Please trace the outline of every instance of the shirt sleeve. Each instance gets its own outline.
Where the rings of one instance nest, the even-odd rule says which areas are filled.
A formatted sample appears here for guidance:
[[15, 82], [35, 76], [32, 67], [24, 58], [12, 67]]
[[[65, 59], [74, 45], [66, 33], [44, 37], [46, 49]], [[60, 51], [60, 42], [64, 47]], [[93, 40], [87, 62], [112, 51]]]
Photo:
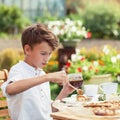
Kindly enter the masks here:
[[22, 74], [17, 70], [19, 69], [15, 69], [14, 67], [12, 68], [11, 69], [9, 72], [7, 81], [2, 84], [1, 87], [3, 94], [5, 97], [9, 97], [12, 95], [8, 95], [6, 92], [6, 88], [9, 83], [10, 85], [10, 82], [18, 81], [19, 80], [23, 79], [23, 78]]

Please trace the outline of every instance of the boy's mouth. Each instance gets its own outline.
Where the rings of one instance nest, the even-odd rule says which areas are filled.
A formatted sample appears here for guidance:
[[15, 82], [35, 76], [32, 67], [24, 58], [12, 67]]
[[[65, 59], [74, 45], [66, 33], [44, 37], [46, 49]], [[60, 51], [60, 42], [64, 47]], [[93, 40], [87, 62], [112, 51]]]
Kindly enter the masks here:
[[42, 65], [46, 65], [48, 63], [42, 63]]

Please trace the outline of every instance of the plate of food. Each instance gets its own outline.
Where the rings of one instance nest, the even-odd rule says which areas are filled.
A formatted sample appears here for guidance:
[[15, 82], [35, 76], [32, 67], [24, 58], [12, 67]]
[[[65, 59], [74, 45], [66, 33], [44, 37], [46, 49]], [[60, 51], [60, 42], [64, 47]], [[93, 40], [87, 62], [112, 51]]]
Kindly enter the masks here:
[[76, 107], [83, 106], [81, 105], [87, 102], [89, 103], [89, 102], [93, 99], [84, 95], [78, 94], [74, 94], [69, 97], [64, 98], [61, 100], [57, 100], [53, 102], [53, 107], [58, 109], [60, 112], [62, 110], [63, 112], [63, 108], [65, 110], [67, 108], [72, 107]]

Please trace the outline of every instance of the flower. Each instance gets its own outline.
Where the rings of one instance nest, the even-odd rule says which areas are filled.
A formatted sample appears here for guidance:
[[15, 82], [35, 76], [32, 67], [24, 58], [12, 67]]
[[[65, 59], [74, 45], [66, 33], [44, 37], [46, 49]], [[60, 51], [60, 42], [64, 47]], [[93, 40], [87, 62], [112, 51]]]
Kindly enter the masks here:
[[89, 39], [92, 37], [92, 33], [91, 32], [87, 32], [86, 38]]
[[[82, 54], [82, 50], [78, 50], [80, 51], [79, 53], [77, 49], [77, 53], [71, 56], [74, 56], [74, 59], [69, 60], [69, 66], [67, 66], [67, 72], [70, 73], [82, 73], [83, 77], [83, 79], [87, 80], [91, 78], [92, 76], [96, 75], [107, 74], [111, 74], [114, 80], [116, 76], [120, 71], [120, 54], [117, 52], [118, 51], [109, 46], [104, 46], [102, 51], [99, 51], [98, 54], [96, 49], [96, 54], [98, 55], [99, 53], [99, 56], [95, 57], [93, 57], [93, 54], [91, 49], [87, 54], [83, 53]], [[89, 56], [88, 54], [89, 52]]]
[[53, 72], [57, 71], [59, 67], [59, 64], [57, 58], [58, 60], [57, 56], [58, 58], [57, 53], [58, 55], [57, 51], [54, 51], [51, 56], [50, 59], [45, 67], [43, 68], [46, 73]]
[[57, 35], [60, 40], [60, 42], [67, 41], [78, 41], [84, 38], [89, 38], [91, 37], [91, 33], [89, 32], [87, 32], [86, 28], [83, 26], [82, 21], [78, 20], [74, 20], [74, 21], [69, 19], [69, 18], [64, 19], [66, 20], [56, 21], [50, 21], [46, 24], [48, 24], [48, 26], [52, 32], [56, 35]]

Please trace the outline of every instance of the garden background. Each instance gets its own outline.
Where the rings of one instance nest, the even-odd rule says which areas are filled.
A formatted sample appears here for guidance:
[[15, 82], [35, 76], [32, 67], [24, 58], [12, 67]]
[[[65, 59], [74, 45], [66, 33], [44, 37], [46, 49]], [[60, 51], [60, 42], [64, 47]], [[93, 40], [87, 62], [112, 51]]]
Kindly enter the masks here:
[[[0, 56], [0, 70], [5, 68], [9, 70], [12, 65], [16, 64], [19, 60], [23, 59], [23, 53], [20, 41], [20, 35], [25, 26], [38, 22], [42, 22], [48, 25], [53, 32], [57, 35], [61, 43], [58, 49], [54, 52], [47, 65], [44, 69], [47, 73], [49, 72], [60, 71], [58, 57], [60, 57], [58, 52], [60, 48], [64, 49], [65, 47], [62, 43], [68, 41], [69, 43], [73, 41], [77, 41], [77, 45], [73, 48], [75, 49], [74, 55], [66, 60], [64, 64], [64, 69], [67, 69], [67, 73], [75, 72], [79, 72], [86, 75], [85, 81], [92, 76], [97, 75], [111, 74], [112, 80], [114, 82], [120, 82], [117, 78], [120, 74], [120, 12], [119, 14], [120, 8], [120, 4], [119, 0], [107, 0], [107, 2], [103, 0], [75, 0], [74, 2], [71, 0], [58, 0], [51, 2], [44, 1], [40, 0], [37, 0], [39, 3], [37, 7], [34, 6], [34, 11], [32, 11], [32, 16], [25, 11], [24, 6], [27, 5], [26, 9], [29, 8], [29, 12], [32, 5], [25, 3], [21, 0], [19, 3], [15, 2], [9, 2], [6, 0], [2, 0], [4, 1], [0, 1]], [[59, 92], [61, 88], [59, 85], [51, 83], [51, 89], [52, 99], [54, 99]], [[20, 4], [21, 2], [23, 6], [21, 9]], [[77, 67], [73, 68], [72, 64]], [[40, 6], [40, 2], [44, 6]], [[51, 8], [48, 4], [52, 6], [52, 11]], [[81, 65], [80, 60], [83, 60]], [[120, 86], [118, 90], [120, 92]]]

